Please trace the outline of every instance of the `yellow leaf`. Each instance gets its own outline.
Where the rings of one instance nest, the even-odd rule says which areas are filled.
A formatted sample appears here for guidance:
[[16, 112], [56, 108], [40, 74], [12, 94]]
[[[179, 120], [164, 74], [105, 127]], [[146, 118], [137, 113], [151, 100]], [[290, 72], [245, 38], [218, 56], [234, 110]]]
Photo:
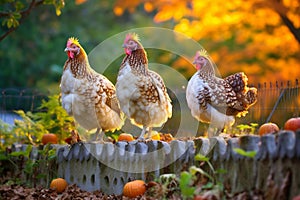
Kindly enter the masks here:
[[154, 16], [154, 21], [157, 23], [163, 22], [171, 19], [172, 18], [174, 13], [173, 12], [169, 12], [165, 9], [163, 9]]
[[61, 10], [57, 8], [56, 9], [56, 15], [59, 16], [61, 15]]

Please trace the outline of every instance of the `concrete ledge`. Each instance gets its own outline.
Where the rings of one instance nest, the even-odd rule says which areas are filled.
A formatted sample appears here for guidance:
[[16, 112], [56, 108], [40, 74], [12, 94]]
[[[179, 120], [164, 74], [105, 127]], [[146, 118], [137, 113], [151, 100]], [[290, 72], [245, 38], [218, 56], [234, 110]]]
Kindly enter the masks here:
[[[58, 149], [57, 152], [58, 176], [65, 178], [69, 184], [76, 183], [81, 189], [89, 191], [101, 190], [108, 194], [121, 194], [124, 184], [132, 179], [142, 179], [148, 181], [152, 180], [162, 174], [171, 173], [179, 174], [183, 170], [187, 170], [190, 165], [199, 165], [194, 160], [194, 156], [199, 153], [209, 157], [211, 162], [215, 169], [223, 169], [228, 173], [218, 175], [218, 179], [233, 193], [256, 189], [266, 191], [270, 185], [270, 177], [273, 181], [272, 183], [274, 187], [280, 187], [285, 184], [290, 197], [297, 195], [300, 191], [300, 175], [299, 171], [300, 163], [300, 130], [296, 133], [289, 131], [281, 131], [275, 135], [266, 135], [261, 137], [253, 135], [242, 136], [238, 138], [232, 138], [226, 141], [222, 137], [204, 138], [197, 138], [193, 140], [184, 141], [180, 140], [175, 140], [170, 143], [159, 141], [140, 142], [134, 141], [128, 143], [122, 142], [102, 144], [90, 143], [78, 143], [72, 146], [54, 146]], [[257, 153], [254, 158], [245, 157], [235, 152], [232, 148], [240, 148], [246, 151], [256, 151]], [[32, 157], [38, 157], [37, 150], [33, 150]], [[23, 150], [27, 147], [20, 146], [12, 150]]]

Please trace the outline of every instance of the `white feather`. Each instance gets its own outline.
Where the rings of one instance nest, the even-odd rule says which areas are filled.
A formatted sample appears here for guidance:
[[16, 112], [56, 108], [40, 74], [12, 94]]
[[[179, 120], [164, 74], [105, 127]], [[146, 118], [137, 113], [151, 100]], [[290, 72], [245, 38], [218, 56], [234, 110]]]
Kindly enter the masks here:
[[[84, 78], [80, 79], [75, 78], [68, 66], [64, 71], [61, 80], [60, 89], [61, 87], [61, 93], [62, 105], [69, 115], [73, 115], [76, 121], [85, 129], [90, 130], [97, 128], [108, 130], [113, 130], [121, 128], [123, 122], [118, 113], [114, 112], [110, 107], [105, 104], [106, 96], [105, 92], [103, 92], [99, 95], [97, 92], [99, 89], [98, 80], [95, 82], [91, 82]], [[103, 76], [101, 75], [98, 77], [103, 79], [105, 84], [113, 85]], [[102, 100], [96, 107], [95, 103], [97, 98], [100, 98], [100, 95]]]
[[[116, 85], [117, 96], [121, 107], [126, 116], [130, 119], [132, 123], [140, 127], [145, 126], [155, 127], [159, 127], [163, 125], [172, 114], [172, 106], [170, 102], [168, 97], [165, 96], [163, 92], [159, 86], [161, 83], [157, 80], [148, 76], [137, 76], [132, 73], [130, 65], [125, 62], [125, 66], [120, 70]], [[144, 98], [140, 92], [140, 87], [144, 85], [148, 81], [152, 81], [157, 89], [160, 100], [154, 103], [148, 101]]]
[[233, 116], [228, 116], [222, 113], [217, 110], [211, 105], [207, 102], [207, 109], [201, 109], [198, 98], [196, 97], [199, 95], [199, 91], [203, 90], [205, 86], [206, 87], [209, 88], [208, 84], [204, 82], [199, 77], [198, 73], [195, 73], [192, 77], [188, 83], [187, 89], [186, 92], [186, 98], [189, 109], [190, 108], [192, 116], [198, 120], [198, 121], [206, 123], [210, 123], [213, 127], [222, 129], [225, 125], [226, 126], [228, 127], [233, 125], [235, 120]]

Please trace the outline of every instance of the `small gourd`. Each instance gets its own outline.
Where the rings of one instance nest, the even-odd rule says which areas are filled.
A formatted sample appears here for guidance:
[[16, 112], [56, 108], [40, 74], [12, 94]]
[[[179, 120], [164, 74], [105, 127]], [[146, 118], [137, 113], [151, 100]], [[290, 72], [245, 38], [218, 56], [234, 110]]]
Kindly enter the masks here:
[[65, 179], [61, 178], [55, 178], [57, 179], [53, 179], [50, 184], [50, 188], [55, 190], [58, 192], [56, 193], [61, 193], [65, 190], [68, 185], [68, 184]]
[[118, 138], [118, 141], [125, 141], [129, 142], [134, 140], [133, 136], [131, 134], [127, 133], [121, 133]]
[[270, 122], [268, 123], [264, 123], [266, 124], [261, 125], [258, 131], [259, 135], [261, 136], [269, 133], [273, 133], [279, 131], [279, 126], [278, 128], [277, 124]]
[[124, 185], [123, 191], [123, 195], [130, 198], [134, 198], [145, 193], [146, 189], [146, 185], [144, 181], [142, 180], [136, 180], [129, 182]]
[[284, 127], [285, 130], [290, 130], [295, 131], [299, 129], [300, 129], [300, 117], [294, 117], [296, 118], [291, 118], [285, 122]]
[[41, 140], [44, 145], [48, 144], [49, 143], [53, 144], [57, 144], [58, 140], [57, 136], [55, 135], [57, 134], [47, 133], [49, 134], [45, 134], [43, 135]]

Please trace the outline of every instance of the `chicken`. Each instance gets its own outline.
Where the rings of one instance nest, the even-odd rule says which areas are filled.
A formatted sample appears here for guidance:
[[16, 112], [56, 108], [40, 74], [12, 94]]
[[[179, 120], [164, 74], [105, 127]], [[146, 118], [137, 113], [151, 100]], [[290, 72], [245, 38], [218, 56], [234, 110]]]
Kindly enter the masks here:
[[123, 46], [125, 50], [126, 55], [122, 62], [118, 75], [116, 85], [117, 96], [122, 110], [131, 121], [131, 123], [143, 129], [139, 137], [139, 141], [144, 139], [144, 135], [148, 130], [151, 136], [152, 127], [161, 127], [172, 115], [172, 105], [162, 78], [155, 72], [148, 69], [148, 61], [146, 52], [141, 44], [137, 35], [132, 33], [126, 35]]
[[192, 77], [188, 83], [186, 94], [187, 103], [193, 117], [202, 122], [211, 124], [215, 128], [222, 130], [231, 127], [235, 121], [235, 117], [241, 117], [246, 115], [248, 111], [247, 111], [257, 100], [257, 89], [253, 87], [248, 88], [248, 77], [242, 72], [234, 74], [222, 79], [215, 76], [215, 72], [209, 57], [205, 50], [197, 51], [194, 61], [197, 71]]
[[80, 45], [78, 40], [72, 37], [68, 39], [65, 51], [67, 52], [68, 58], [65, 63], [60, 85], [62, 105], [69, 115], [74, 116], [75, 119], [79, 124], [81, 126], [87, 130], [97, 129], [96, 134], [96, 141], [100, 132], [100, 141], [103, 142], [103, 136], [105, 131], [114, 131], [120, 129], [124, 123], [124, 114], [121, 112], [119, 103], [116, 96], [116, 91], [114, 85], [104, 76], [94, 71], [90, 66], [86, 52]]

